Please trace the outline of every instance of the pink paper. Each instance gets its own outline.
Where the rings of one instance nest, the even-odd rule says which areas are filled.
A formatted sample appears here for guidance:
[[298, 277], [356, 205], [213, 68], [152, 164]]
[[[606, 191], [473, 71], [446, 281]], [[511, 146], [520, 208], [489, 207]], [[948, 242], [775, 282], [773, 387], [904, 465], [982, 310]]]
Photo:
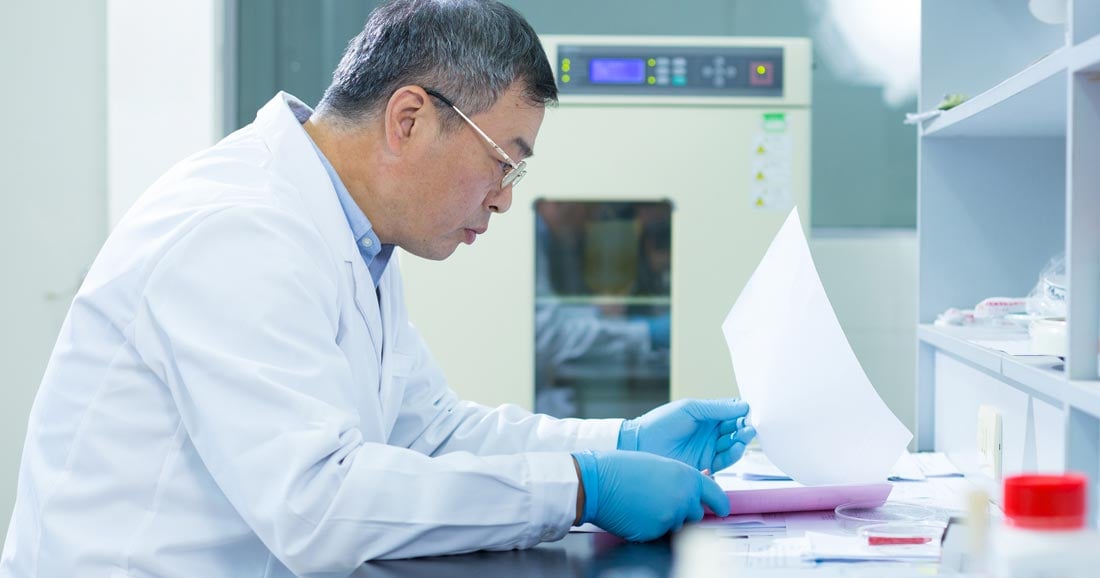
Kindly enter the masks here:
[[831, 510], [839, 505], [852, 502], [867, 503], [871, 505], [878, 505], [885, 502], [893, 487], [890, 483], [814, 486], [805, 486], [736, 490], [726, 491], [731, 507], [731, 514], [745, 514], [826, 510]]

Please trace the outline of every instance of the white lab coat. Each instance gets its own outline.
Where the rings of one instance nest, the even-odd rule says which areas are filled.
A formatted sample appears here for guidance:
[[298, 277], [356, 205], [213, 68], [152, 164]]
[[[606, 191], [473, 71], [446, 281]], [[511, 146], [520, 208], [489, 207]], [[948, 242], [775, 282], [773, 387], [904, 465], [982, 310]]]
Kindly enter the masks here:
[[[326, 173], [294, 113], [309, 109], [282, 93], [260, 110], [256, 122], [176, 166], [153, 185], [111, 234], [76, 297], [61, 332], [31, 414], [19, 481], [18, 497], [0, 565], [0, 576], [189, 577], [346, 576], [365, 560], [524, 547], [563, 536], [574, 517], [577, 485], [570, 449], [615, 447], [620, 420], [556, 420], [511, 406], [492, 409], [458, 399], [407, 318], [398, 263], [391, 261], [376, 291]], [[486, 351], [486, 372], [500, 362]]]

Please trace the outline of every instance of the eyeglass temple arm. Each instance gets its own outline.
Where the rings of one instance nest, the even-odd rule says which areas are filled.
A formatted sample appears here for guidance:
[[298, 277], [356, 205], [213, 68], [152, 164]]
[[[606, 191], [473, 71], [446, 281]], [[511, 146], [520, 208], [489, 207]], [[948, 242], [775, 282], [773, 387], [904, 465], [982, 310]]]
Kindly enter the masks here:
[[516, 162], [486, 134], [471, 120], [460, 110], [453, 104], [448, 101], [443, 100], [462, 118], [489, 144], [514, 168], [518, 166]]

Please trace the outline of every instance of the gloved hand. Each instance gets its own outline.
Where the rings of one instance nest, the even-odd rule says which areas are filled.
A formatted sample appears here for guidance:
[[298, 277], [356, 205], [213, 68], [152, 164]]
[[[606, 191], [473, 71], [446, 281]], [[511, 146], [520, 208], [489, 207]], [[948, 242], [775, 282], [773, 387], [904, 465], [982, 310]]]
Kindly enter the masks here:
[[747, 445], [756, 435], [755, 429], [744, 422], [749, 410], [748, 403], [735, 399], [713, 400], [680, 400], [663, 405], [638, 418], [624, 421], [619, 434], [618, 449], [642, 451], [677, 460], [699, 470], [709, 469], [712, 474], [730, 466], [741, 458]]
[[631, 541], [648, 541], [681, 528], [685, 522], [702, 520], [704, 514], [704, 504], [722, 518], [730, 514], [729, 498], [714, 480], [684, 464], [657, 456], [635, 452], [586, 450], [574, 454], [585, 493], [585, 503], [581, 523], [591, 522], [609, 532]]

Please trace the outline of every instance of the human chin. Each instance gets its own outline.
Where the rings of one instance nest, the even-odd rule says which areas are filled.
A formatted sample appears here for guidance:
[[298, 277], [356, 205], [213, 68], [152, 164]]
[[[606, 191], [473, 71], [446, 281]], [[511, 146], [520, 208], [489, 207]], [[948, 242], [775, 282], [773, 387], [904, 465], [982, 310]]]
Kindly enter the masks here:
[[427, 248], [427, 255], [420, 255], [428, 259], [440, 261], [449, 258], [455, 251], [461, 242], [449, 239], [443, 239]]

